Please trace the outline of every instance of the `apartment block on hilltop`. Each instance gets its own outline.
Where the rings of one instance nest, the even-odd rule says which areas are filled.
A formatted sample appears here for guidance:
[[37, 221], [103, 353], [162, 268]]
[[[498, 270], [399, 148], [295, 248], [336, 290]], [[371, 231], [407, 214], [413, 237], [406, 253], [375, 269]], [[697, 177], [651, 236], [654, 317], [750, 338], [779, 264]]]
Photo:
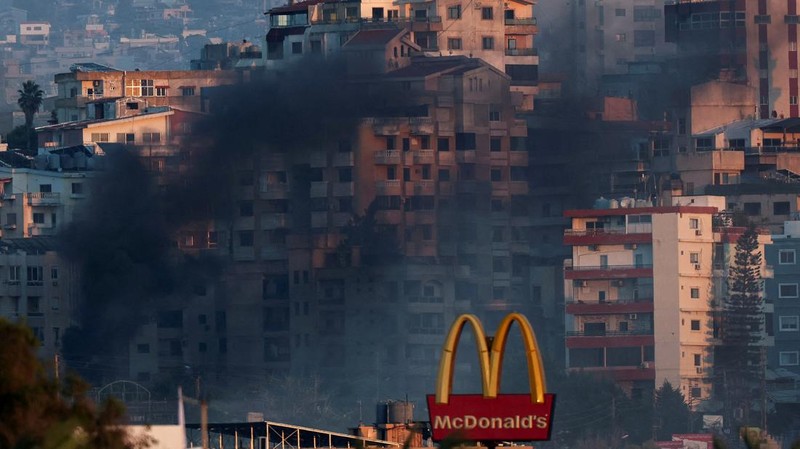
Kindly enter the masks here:
[[797, 51], [798, 19], [798, 0], [779, 1], [715, 0], [711, 1], [678, 1], [665, 7], [666, 40], [677, 45], [677, 65], [698, 77], [697, 82], [715, 79], [745, 84], [757, 90], [757, 116], [762, 119], [784, 117], [798, 117], [798, 55]]
[[[599, 204], [596, 209], [566, 211], [564, 215], [572, 219], [572, 227], [565, 232], [564, 243], [572, 247], [572, 258], [566, 261], [564, 270], [566, 309], [566, 345], [568, 368], [607, 373], [634, 396], [649, 392], [667, 380], [682, 391], [689, 403], [694, 406], [711, 396], [712, 389], [713, 349], [717, 337], [714, 316], [727, 289], [725, 275], [733, 254], [736, 240], [744, 229], [728, 227], [718, 213], [725, 209], [724, 197], [674, 197], [672, 206], [654, 207], [625, 200], [609, 208], [609, 204]], [[769, 243], [769, 238], [763, 235], [758, 238], [761, 245]]]
[[[81, 121], [93, 117], [97, 119], [104, 118], [105, 102], [129, 98], [130, 108], [137, 110], [141, 107], [171, 106], [189, 111], [200, 112], [205, 108], [203, 93], [204, 89], [224, 85], [230, 85], [240, 81], [240, 74], [233, 71], [218, 70], [158, 71], [122, 71], [99, 65], [98, 64], [75, 64], [69, 73], [64, 73], [54, 76], [59, 91], [55, 107], [59, 123]], [[93, 113], [88, 112], [93, 108]]]
[[[269, 28], [266, 38], [265, 64], [267, 68], [278, 68], [307, 54], [335, 55], [358, 30], [383, 27], [403, 28], [411, 32], [411, 40], [420, 47], [420, 51], [432, 56], [463, 55], [482, 59], [511, 76], [512, 91], [520, 92], [522, 109], [533, 109], [533, 99], [538, 81], [538, 55], [535, 49], [534, 38], [537, 31], [532, 2], [523, 0], [481, 2], [431, 3], [377, 1], [373, 2], [308, 0], [268, 10]], [[405, 56], [399, 53], [395, 58]]]

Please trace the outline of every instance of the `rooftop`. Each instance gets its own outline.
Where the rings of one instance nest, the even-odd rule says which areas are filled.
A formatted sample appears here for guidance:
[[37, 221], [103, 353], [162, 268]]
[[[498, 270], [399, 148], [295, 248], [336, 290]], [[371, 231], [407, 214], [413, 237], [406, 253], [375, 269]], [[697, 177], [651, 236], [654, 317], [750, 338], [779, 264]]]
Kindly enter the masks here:
[[118, 72], [121, 71], [110, 67], [99, 64], [93, 63], [77, 63], [70, 66], [70, 71], [73, 72]]

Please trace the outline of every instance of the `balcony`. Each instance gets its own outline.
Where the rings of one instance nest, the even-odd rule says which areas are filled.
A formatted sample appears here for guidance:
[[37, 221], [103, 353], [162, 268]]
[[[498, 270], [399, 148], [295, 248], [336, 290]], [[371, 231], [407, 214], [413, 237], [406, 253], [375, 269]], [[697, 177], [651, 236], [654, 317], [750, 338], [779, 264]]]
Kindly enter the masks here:
[[430, 117], [409, 117], [410, 133], [418, 135], [429, 135], [434, 133], [434, 120]]
[[654, 277], [653, 276], [652, 264], [640, 264], [636, 265], [619, 265], [597, 266], [581, 266], [579, 267], [565, 266], [564, 270], [564, 278], [575, 280], [606, 279], [650, 278]]
[[604, 315], [619, 314], [642, 313], [653, 313], [653, 298], [639, 298], [637, 299], [628, 299], [608, 300], [603, 302], [576, 300], [567, 300], [566, 313], [570, 315]]
[[332, 188], [333, 190], [333, 195], [341, 197], [346, 196], [354, 196], [354, 182], [337, 182], [333, 184]]
[[510, 35], [533, 35], [537, 33], [537, 22], [536, 18], [520, 18], [508, 19], [505, 19], [505, 34]]
[[348, 167], [354, 165], [354, 157], [352, 152], [338, 152], [333, 155], [333, 167]]
[[604, 244], [652, 244], [652, 235], [649, 229], [636, 229], [635, 232], [630, 232], [624, 229], [594, 229], [574, 230], [570, 229], [564, 231], [564, 244], [574, 246]]
[[376, 181], [376, 194], [381, 195], [402, 195], [401, 185], [399, 180], [383, 180], [381, 181]]
[[39, 192], [35, 193], [28, 193], [28, 206], [57, 206], [61, 204], [60, 193], [52, 192]]
[[451, 166], [455, 164], [455, 160], [454, 153], [450, 151], [445, 152], [441, 151], [438, 154], [438, 159], [439, 165], [446, 166]]
[[430, 17], [414, 18], [409, 18], [401, 19], [404, 23], [407, 29], [409, 29], [414, 32], [439, 32], [443, 30], [442, 20], [440, 16], [428, 16]]
[[434, 164], [435, 160], [434, 150], [421, 150], [413, 152], [413, 164]]
[[476, 150], [463, 150], [461, 151], [456, 151], [456, 162], [461, 163], [476, 163]]
[[400, 163], [401, 159], [401, 153], [397, 150], [385, 150], [381, 151], [377, 151], [375, 154], [375, 163], [381, 165], [395, 165]]
[[609, 376], [616, 382], [633, 381], [640, 381], [655, 380], [655, 368], [653, 362], [645, 362], [640, 365], [633, 367], [570, 367], [569, 370], [590, 372], [595, 373], [603, 373]]
[[316, 182], [311, 182], [310, 191], [310, 197], [315, 198], [328, 197], [328, 181], [318, 181]]
[[265, 247], [261, 249], [261, 260], [283, 260], [288, 258], [288, 253], [285, 247]]
[[282, 213], [271, 213], [262, 215], [261, 222], [261, 230], [271, 230], [290, 227], [290, 219], [288, 214]]
[[513, 49], [505, 49], [505, 55], [514, 57], [517, 56], [537, 56], [538, 54], [537, 49], [533, 48], [517, 48]]
[[654, 341], [653, 330], [632, 330], [630, 331], [604, 331], [598, 332], [568, 331], [566, 334], [566, 344], [567, 348], [591, 348], [614, 347], [643, 346], [653, 345]]
[[508, 183], [509, 189], [509, 193], [512, 195], [524, 195], [528, 194], [528, 185], [527, 181], [511, 181]]
[[434, 195], [436, 190], [435, 187], [435, 182], [431, 180], [422, 180], [407, 184], [407, 186], [410, 184], [412, 188], [409, 194], [412, 195]]
[[261, 186], [260, 193], [260, 197], [263, 199], [284, 199], [288, 198], [289, 189], [289, 185], [285, 183], [269, 183]]

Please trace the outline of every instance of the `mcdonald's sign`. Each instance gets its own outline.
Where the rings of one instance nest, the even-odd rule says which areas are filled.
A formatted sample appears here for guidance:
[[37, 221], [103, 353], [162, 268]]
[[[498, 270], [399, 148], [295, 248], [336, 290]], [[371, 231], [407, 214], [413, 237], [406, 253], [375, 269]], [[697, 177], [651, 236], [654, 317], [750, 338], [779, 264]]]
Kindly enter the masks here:
[[[544, 371], [536, 338], [528, 320], [521, 314], [511, 313], [503, 319], [493, 338], [487, 338], [481, 323], [476, 316], [468, 314], [459, 316], [453, 324], [444, 343], [440, 364], [435, 395], [428, 395], [427, 399], [433, 440], [440, 441], [451, 435], [474, 441], [537, 441], [550, 439], [555, 396], [547, 393]], [[521, 331], [525, 348], [529, 376], [530, 394], [499, 394], [502, 367], [507, 338], [513, 323], [517, 323]], [[467, 325], [471, 326], [475, 337], [482, 382], [483, 394], [451, 394], [455, 355], [463, 329]]]

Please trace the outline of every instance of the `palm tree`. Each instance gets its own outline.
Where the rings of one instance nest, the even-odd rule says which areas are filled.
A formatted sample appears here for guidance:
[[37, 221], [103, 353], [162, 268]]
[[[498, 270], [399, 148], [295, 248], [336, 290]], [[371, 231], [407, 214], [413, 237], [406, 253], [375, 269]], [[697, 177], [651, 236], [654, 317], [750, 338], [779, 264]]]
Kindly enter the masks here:
[[[17, 103], [25, 116], [25, 128], [28, 135], [32, 134], [32, 128], [34, 115], [41, 107], [43, 100], [43, 92], [38, 84], [31, 80], [27, 80], [22, 85], [22, 89], [18, 90], [19, 96]], [[29, 138], [28, 147], [31, 150], [32, 138]]]

